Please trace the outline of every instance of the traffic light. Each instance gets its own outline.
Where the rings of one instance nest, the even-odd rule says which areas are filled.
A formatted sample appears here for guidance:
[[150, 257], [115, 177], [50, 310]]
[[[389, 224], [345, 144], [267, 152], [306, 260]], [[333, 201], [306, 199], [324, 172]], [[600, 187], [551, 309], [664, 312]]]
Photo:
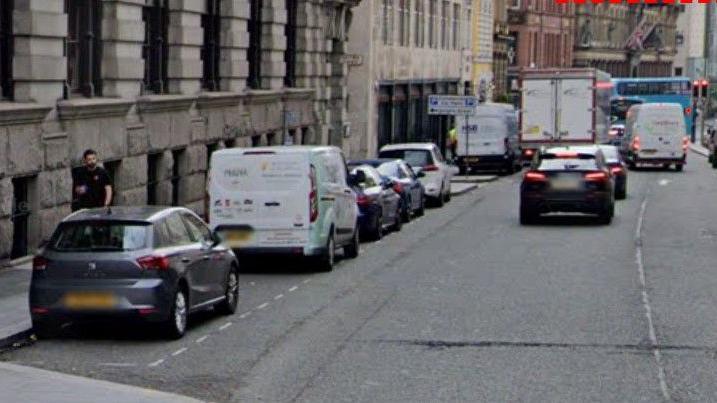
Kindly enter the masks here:
[[708, 95], [709, 81], [705, 79], [700, 79], [702, 80], [695, 80], [693, 83], [693, 97], [697, 98], [698, 97], [706, 98]]

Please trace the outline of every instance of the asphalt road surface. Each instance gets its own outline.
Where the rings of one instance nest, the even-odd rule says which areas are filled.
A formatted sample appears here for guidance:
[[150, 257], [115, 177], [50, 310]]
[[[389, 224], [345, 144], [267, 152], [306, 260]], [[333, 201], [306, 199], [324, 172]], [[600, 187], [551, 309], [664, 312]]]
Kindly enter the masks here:
[[142, 328], [120, 325], [70, 326], [63, 338], [39, 342], [2, 354], [0, 360], [182, 394], [212, 401], [320, 402], [547, 401], [717, 401], [717, 231], [717, 171], [710, 170], [704, 158], [692, 153], [684, 173], [649, 170], [630, 173], [628, 199], [618, 203], [614, 224], [604, 227], [582, 217], [554, 217], [534, 227], [518, 226], [518, 176], [505, 178], [459, 198], [376, 244], [365, 244], [359, 259], [341, 262], [333, 273], [319, 274], [304, 271], [293, 262], [259, 263], [241, 277], [240, 311], [230, 319], [208, 313], [198, 315], [184, 340], [165, 341]]

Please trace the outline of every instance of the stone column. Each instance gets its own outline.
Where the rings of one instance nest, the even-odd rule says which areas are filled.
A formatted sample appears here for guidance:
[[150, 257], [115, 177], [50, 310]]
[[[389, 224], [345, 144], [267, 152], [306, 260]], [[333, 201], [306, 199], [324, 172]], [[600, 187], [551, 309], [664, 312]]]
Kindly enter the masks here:
[[287, 22], [286, 0], [264, 0], [262, 11], [262, 32], [261, 39], [262, 49], [261, 76], [262, 87], [265, 89], [279, 89], [283, 88], [286, 69], [284, 59], [284, 53], [287, 47], [285, 33], [285, 26]]
[[206, 7], [206, 2], [202, 0], [174, 0], [169, 3], [170, 8], [168, 38], [169, 51], [168, 70], [169, 92], [179, 94], [197, 94], [201, 89], [201, 79], [203, 74], [201, 56], [201, 48], [203, 41], [203, 31], [201, 27], [201, 16]]
[[15, 8], [13, 18], [15, 36], [13, 70], [15, 100], [19, 102], [29, 102], [33, 101], [48, 105], [54, 105], [58, 99], [62, 98], [64, 82], [67, 74], [67, 67], [64, 55], [64, 44], [63, 40], [67, 35], [67, 19], [62, 1], [33, 0], [15, 1]]
[[145, 25], [142, 19], [142, 7], [146, 0], [104, 0], [103, 5], [102, 37], [103, 43], [102, 62], [103, 96], [112, 97], [133, 98], [140, 95], [144, 73], [144, 62], [142, 58], [142, 48], [145, 36]]
[[248, 22], [250, 11], [248, 0], [226, 0], [222, 3], [221, 36], [221, 53], [220, 70], [221, 82], [220, 86], [223, 91], [242, 92], [246, 89], [246, 82], [248, 75], [248, 67], [247, 54], [249, 43], [248, 26]]

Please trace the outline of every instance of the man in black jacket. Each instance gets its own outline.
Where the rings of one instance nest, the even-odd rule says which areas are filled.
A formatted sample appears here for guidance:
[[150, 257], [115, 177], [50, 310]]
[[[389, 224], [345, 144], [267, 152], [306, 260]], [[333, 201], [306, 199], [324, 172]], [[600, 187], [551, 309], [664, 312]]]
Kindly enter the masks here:
[[106, 170], [102, 167], [97, 165], [98, 163], [97, 153], [93, 149], [88, 149], [83, 154], [83, 158], [84, 166], [76, 170], [73, 175], [73, 211], [86, 208], [109, 207], [111, 204], [113, 193], [110, 177]]

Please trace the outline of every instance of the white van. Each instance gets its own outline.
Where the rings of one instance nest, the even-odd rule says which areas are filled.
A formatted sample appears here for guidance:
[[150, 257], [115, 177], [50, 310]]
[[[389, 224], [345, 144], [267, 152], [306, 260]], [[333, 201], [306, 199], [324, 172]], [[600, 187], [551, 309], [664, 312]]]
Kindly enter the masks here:
[[211, 157], [208, 189], [209, 199], [209, 224], [239, 255], [254, 254], [284, 254], [317, 257], [323, 270], [330, 271], [333, 267], [335, 250], [342, 246], [346, 257], [357, 257], [359, 248], [358, 229], [358, 210], [355, 193], [350, 186], [346, 164], [341, 150], [336, 147], [300, 146], [279, 146], [258, 148], [233, 148], [214, 152]]
[[685, 163], [688, 144], [684, 113], [682, 106], [676, 103], [647, 103], [632, 106], [627, 113], [625, 133], [621, 151], [625, 156], [629, 167], [633, 168], [639, 164], [662, 165], [667, 169], [674, 163], [676, 170], [681, 171]]
[[462, 175], [472, 170], [484, 169], [510, 173], [520, 170], [521, 166], [518, 133], [518, 123], [513, 105], [508, 104], [484, 104], [477, 107], [475, 115], [466, 117], [456, 116], [457, 136], [456, 161]]

